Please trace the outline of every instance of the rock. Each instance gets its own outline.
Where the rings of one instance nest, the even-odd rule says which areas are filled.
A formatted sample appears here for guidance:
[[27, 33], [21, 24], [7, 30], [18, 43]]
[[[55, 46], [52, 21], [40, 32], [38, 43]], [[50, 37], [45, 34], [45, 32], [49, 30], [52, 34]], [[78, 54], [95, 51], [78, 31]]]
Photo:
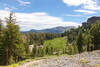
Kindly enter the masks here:
[[99, 20], [100, 20], [100, 17], [99, 17], [93, 16], [95, 17], [90, 17], [87, 21], [87, 23], [91, 23], [92, 24]]
[[79, 58], [79, 54], [74, 55], [60, 56], [55, 60], [55, 58], [51, 57], [53, 58], [50, 58], [42, 60], [43, 59], [39, 60], [35, 60], [31, 62], [27, 62], [25, 65], [21, 66], [18, 67], [95, 67], [95, 65], [98, 65], [99, 67], [100, 63], [100, 49], [99, 51], [87, 52], [81, 53]]
[[94, 16], [89, 18], [88, 18], [87, 22], [83, 22], [82, 25], [82, 27], [88, 27], [90, 25], [95, 24], [99, 19], [100, 21], [100, 17]]

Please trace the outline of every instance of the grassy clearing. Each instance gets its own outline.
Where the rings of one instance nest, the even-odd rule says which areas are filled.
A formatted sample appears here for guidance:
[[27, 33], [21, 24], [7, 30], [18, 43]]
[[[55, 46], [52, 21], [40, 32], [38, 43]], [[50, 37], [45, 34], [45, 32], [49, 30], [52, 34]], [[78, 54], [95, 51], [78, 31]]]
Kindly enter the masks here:
[[44, 42], [44, 47], [46, 48], [48, 45], [48, 49], [52, 47], [55, 49], [60, 50], [61, 50], [66, 46], [67, 40], [64, 38], [56, 38], [52, 40], [48, 40]]

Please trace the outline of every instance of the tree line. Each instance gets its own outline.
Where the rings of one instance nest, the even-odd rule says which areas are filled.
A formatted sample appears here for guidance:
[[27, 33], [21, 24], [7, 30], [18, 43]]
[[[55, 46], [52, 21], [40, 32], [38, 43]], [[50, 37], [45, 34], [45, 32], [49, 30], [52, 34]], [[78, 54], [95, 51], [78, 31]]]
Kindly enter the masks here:
[[[11, 14], [2, 21], [0, 18], [0, 61], [3, 61], [1, 62], [0, 63], [0, 65], [7, 65], [18, 62], [25, 59], [32, 57], [34, 58], [36, 56], [44, 56], [44, 51], [42, 47], [39, 47], [42, 45], [43, 47], [43, 44], [45, 40], [49, 40], [57, 37], [60, 37], [60, 34], [46, 33], [22, 33], [21, 34], [19, 25], [17, 25], [16, 17], [15, 17], [14, 13], [9, 13]], [[29, 45], [34, 45], [34, 47], [32, 51], [33, 52], [30, 52]], [[6, 25], [3, 24], [5, 20], [6, 24]]]
[[68, 31], [65, 31], [63, 34], [63, 36], [67, 36], [68, 43], [71, 44], [73, 45], [71, 46], [76, 46], [78, 51], [78, 53], [80, 53], [84, 51], [88, 51], [99, 50], [100, 48], [100, 20], [97, 21], [92, 24], [92, 23], [85, 25], [87, 26], [82, 26], [75, 29], [72, 29]]
[[39, 45], [43, 45], [43, 44], [45, 40], [50, 40], [56, 38], [61, 37], [61, 34], [49, 33], [38, 33], [30, 32], [26, 32], [28, 33], [23, 33], [24, 37], [29, 45], [35, 44]]

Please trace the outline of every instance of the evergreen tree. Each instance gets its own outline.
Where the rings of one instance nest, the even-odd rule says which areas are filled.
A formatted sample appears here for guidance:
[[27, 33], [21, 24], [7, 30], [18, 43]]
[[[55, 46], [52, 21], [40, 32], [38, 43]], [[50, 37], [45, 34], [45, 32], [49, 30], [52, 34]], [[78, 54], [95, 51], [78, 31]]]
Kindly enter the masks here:
[[45, 51], [45, 52], [48, 56], [49, 52], [49, 48], [50, 47], [46, 46]]
[[99, 21], [95, 24], [94, 24], [90, 30], [90, 33], [92, 37], [92, 41], [93, 43], [94, 49], [100, 49], [100, 21]]
[[5, 65], [6, 60], [4, 59], [5, 57], [5, 46], [3, 40], [4, 42], [4, 31], [2, 30], [4, 30], [1, 19], [0, 20], [0, 61], [3, 61], [1, 62], [0, 63], [0, 65]]
[[77, 38], [76, 44], [78, 48], [79, 53], [81, 53], [83, 50], [84, 40], [83, 35], [81, 29], [80, 31]]
[[93, 46], [92, 41], [92, 37], [89, 32], [87, 35], [86, 33], [85, 39], [86, 51], [92, 51], [93, 47], [92, 49]]
[[37, 45], [34, 45], [33, 49], [32, 50], [32, 57], [33, 57], [37, 56], [37, 52], [38, 48], [37, 50]]
[[6, 52], [6, 64], [10, 64], [15, 61], [13, 60], [14, 58], [16, 62], [16, 56], [18, 56], [18, 58], [23, 56], [24, 53], [25, 55], [24, 49], [23, 40], [22, 42], [21, 35], [19, 30], [19, 26], [17, 25], [16, 24], [16, 19], [14, 18], [14, 14], [12, 13], [10, 13], [10, 15], [7, 19], [6, 17], [7, 26], [6, 27], [5, 38]]

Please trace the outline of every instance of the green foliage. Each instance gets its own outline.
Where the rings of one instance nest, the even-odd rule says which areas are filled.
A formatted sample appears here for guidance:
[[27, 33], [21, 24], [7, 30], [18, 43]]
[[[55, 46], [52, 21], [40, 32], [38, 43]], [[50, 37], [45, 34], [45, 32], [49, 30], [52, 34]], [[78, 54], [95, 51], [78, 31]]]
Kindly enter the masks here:
[[93, 48], [96, 49], [100, 49], [100, 21], [99, 21], [95, 24], [94, 24], [90, 30], [90, 33], [92, 37], [92, 42], [93, 40], [92, 44], [93, 42]]
[[32, 57], [36, 57], [37, 53], [37, 45], [34, 45], [33, 49], [32, 50]]
[[71, 44], [73, 45], [68, 45], [66, 48], [66, 54], [73, 55], [73, 54], [77, 54], [78, 53], [78, 49], [76, 44]]
[[79, 53], [81, 53], [83, 50], [84, 43], [84, 39], [81, 29], [80, 31], [77, 38], [76, 43], [76, 44], [78, 48]]
[[6, 55], [5, 46], [3, 45], [4, 43], [4, 30], [3, 32], [4, 28], [2, 24], [2, 21], [0, 19], [0, 61], [3, 61], [1, 62], [0, 63], [0, 65], [4, 65], [6, 63], [6, 59], [5, 61], [4, 59]]
[[[5, 38], [6, 52], [7, 50], [6, 54], [7, 52], [6, 57], [7, 62], [5, 63], [9, 64], [7, 63], [12, 64], [10, 63], [14, 62], [14, 58], [16, 63], [17, 56], [19, 58], [20, 56], [20, 59], [25, 57], [22, 56], [25, 56], [25, 49], [22, 38], [21, 37], [20, 31], [19, 30], [19, 26], [14, 23], [17, 22], [13, 20], [13, 14], [11, 13], [9, 17], [10, 18], [7, 18], [6, 22], [7, 20], [7, 24], [5, 34]], [[19, 59], [18, 60], [19, 62]]]
[[28, 45], [26, 49], [25, 45], [26, 46], [22, 38], [22, 36], [19, 30], [19, 26], [17, 25], [16, 24], [16, 19], [14, 18], [14, 14], [12, 13], [9, 14], [11, 15], [7, 18], [6, 19], [7, 26], [6, 24], [5, 29], [3, 26], [1, 20], [0, 21], [0, 61], [3, 61], [1, 62], [0, 63], [0, 65], [5, 65], [6, 63], [6, 65], [14, 63], [25, 58], [26, 54], [25, 48], [26, 50], [28, 47]]
[[[43, 57], [45, 55], [50, 55], [57, 54], [55, 55], [66, 54], [64, 53], [72, 55], [73, 54], [80, 53], [84, 51], [91, 51], [95, 49], [96, 51], [96, 49], [100, 49], [100, 21], [99, 21], [96, 23], [92, 24], [88, 24], [86, 23], [87, 25], [86, 26], [82, 26], [75, 29], [72, 29], [61, 34], [45, 33], [25, 33], [21, 34], [19, 30], [19, 26], [17, 25], [16, 24], [16, 19], [13, 14], [14, 13], [10, 13], [10, 15], [6, 20], [7, 25], [5, 27], [2, 25], [2, 21], [0, 19], [0, 61], [3, 61], [1, 62], [0, 63], [0, 65], [5, 65], [6, 63], [6, 65], [14, 63], [24, 59], [30, 57], [30, 56], [34, 58], [37, 57]], [[34, 46], [32, 52], [33, 53], [30, 53], [29, 46], [29, 45], [33, 45]], [[81, 62], [88, 63], [87, 61], [81, 60], [80, 60]], [[67, 37], [64, 37], [65, 36]]]
[[[62, 34], [66, 36], [67, 36], [68, 44], [70, 44], [75, 43], [77, 46], [79, 53], [85, 51], [90, 51], [100, 49], [100, 21], [96, 22], [96, 21], [91, 24], [92, 23], [85, 23], [85, 27], [83, 24], [82, 26], [75, 29], [72, 29], [66, 32], [66, 31]], [[69, 48], [71, 49], [70, 46]], [[81, 32], [80, 30], [81, 28]]]
[[49, 33], [34, 33], [30, 32], [32, 33], [23, 33], [23, 35], [24, 35], [26, 40], [29, 45], [35, 44], [39, 45], [43, 45], [43, 44], [45, 40], [49, 40], [57, 37], [61, 37], [60, 36], [59, 34]]
[[85, 43], [84, 41], [85, 45], [85, 50], [88, 51], [92, 51], [93, 50], [92, 37], [90, 34], [90, 33], [86, 34], [85, 34], [84, 38], [85, 36]]
[[44, 51], [42, 47], [39, 47], [37, 51], [37, 57], [43, 57], [44, 55]]
[[66, 43], [67, 43], [65, 38], [56, 38], [52, 40], [49, 40], [45, 41], [43, 46], [46, 52], [46, 54], [53, 54], [53, 52], [57, 52], [57, 53], [61, 52], [61, 54], [64, 48], [65, 46], [66, 48]]
[[32, 57], [43, 57], [44, 55], [44, 49], [40, 46], [34, 45], [32, 52]]
[[63, 36], [67, 36], [68, 43], [72, 43], [75, 39], [76, 40], [80, 27], [75, 29], [71, 29], [67, 31], [66, 31], [63, 33], [62, 34]]

